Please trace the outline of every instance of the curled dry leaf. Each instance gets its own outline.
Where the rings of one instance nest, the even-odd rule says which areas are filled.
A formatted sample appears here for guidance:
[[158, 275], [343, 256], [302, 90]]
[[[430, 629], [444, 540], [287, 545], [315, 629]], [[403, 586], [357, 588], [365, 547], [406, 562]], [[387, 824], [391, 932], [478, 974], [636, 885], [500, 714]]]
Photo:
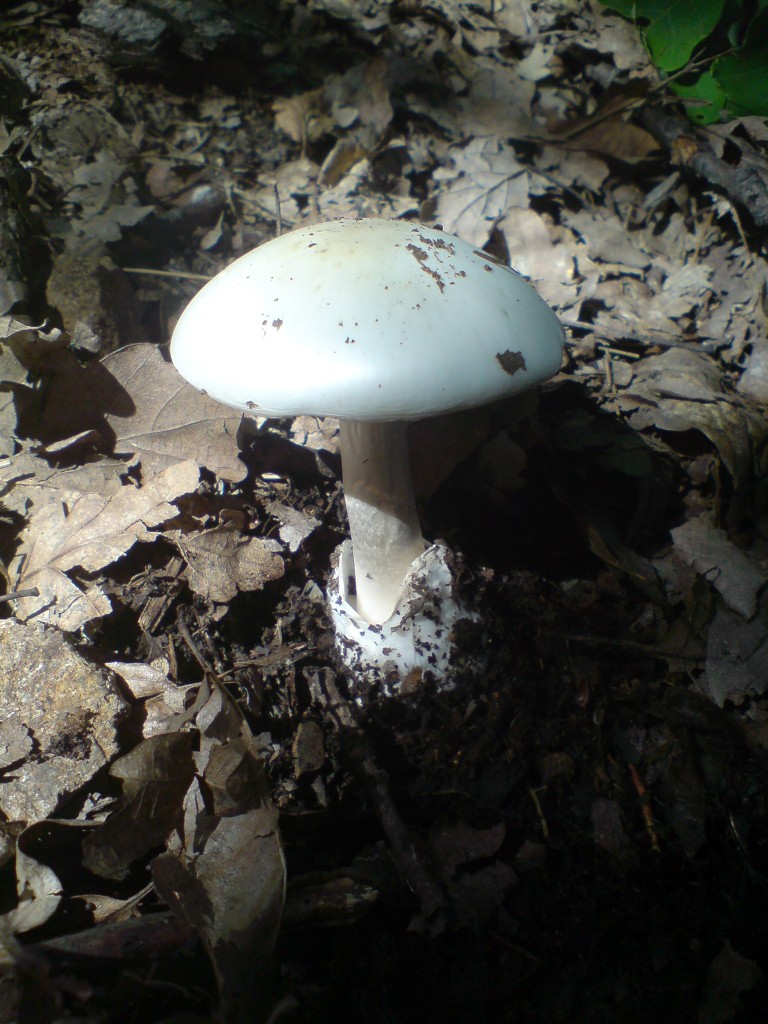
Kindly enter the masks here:
[[7, 929], [12, 934], [21, 934], [45, 924], [58, 908], [63, 897], [63, 888], [58, 876], [51, 867], [37, 859], [31, 851], [37, 852], [37, 840], [40, 827], [34, 824], [20, 833], [17, 841], [15, 862], [18, 905], [0, 918], [0, 929]]
[[302, 544], [320, 525], [320, 520], [316, 517], [299, 510], [285, 503], [277, 501], [269, 501], [264, 504], [266, 509], [280, 524], [278, 530], [280, 539], [288, 548], [292, 552], [296, 552]]
[[106, 665], [118, 676], [133, 699], [140, 703], [143, 715], [142, 734], [144, 738], [168, 731], [170, 722], [178, 719], [185, 711], [190, 692], [196, 690], [196, 685], [183, 685], [172, 682], [169, 676], [170, 668], [166, 657], [161, 657], [149, 664], [132, 662], [110, 662]]
[[94, 573], [120, 558], [139, 540], [151, 540], [155, 535], [151, 529], [176, 516], [178, 509], [170, 503], [195, 489], [199, 479], [199, 470], [195, 462], [188, 461], [170, 467], [156, 476], [144, 487], [124, 486], [114, 494], [106, 496], [96, 493], [81, 493], [70, 507], [62, 503], [50, 503], [32, 515], [23, 533], [21, 550], [17, 558], [17, 589], [38, 588], [40, 594], [19, 600], [16, 615], [23, 621], [33, 616], [60, 625], [61, 629], [72, 630], [110, 611], [110, 603], [94, 585], [82, 590], [65, 573], [77, 568], [87, 573]]
[[272, 105], [275, 118], [275, 125], [302, 146], [302, 152], [309, 141], [315, 141], [331, 128], [332, 120], [328, 114], [321, 87], [301, 94], [289, 97], [279, 97], [274, 100]]
[[752, 409], [724, 389], [720, 369], [710, 356], [687, 349], [673, 348], [660, 354], [637, 361], [631, 368], [627, 367], [617, 401], [633, 429], [642, 430], [652, 426], [659, 430], [677, 432], [698, 430], [715, 445], [726, 468], [738, 485], [749, 479], [755, 469], [760, 472], [759, 462], [768, 440], [768, 423], [759, 410]]

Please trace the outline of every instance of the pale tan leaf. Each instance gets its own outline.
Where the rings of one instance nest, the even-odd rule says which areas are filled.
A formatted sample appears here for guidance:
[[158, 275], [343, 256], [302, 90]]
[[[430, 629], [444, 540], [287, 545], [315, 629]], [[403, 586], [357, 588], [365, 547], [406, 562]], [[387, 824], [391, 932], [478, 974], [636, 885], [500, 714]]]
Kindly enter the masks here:
[[104, 366], [131, 397], [135, 408], [130, 416], [108, 413], [106, 421], [115, 432], [115, 450], [119, 452], [134, 451], [141, 460], [145, 472], [156, 472], [181, 461], [193, 459], [227, 481], [236, 482], [244, 477], [246, 469], [239, 457], [238, 436], [244, 416], [199, 392], [184, 381], [170, 362], [167, 350], [151, 345], [134, 345], [114, 353], [104, 360]]
[[39, 435], [48, 440], [69, 436], [79, 430], [93, 428], [110, 441], [115, 454], [134, 454], [141, 462], [143, 479], [191, 458], [226, 480], [241, 480], [247, 471], [239, 458], [237, 439], [244, 417], [204, 395], [183, 380], [170, 361], [167, 349], [150, 344], [136, 344], [119, 350], [85, 369], [76, 364], [53, 376]]
[[62, 574], [77, 567], [91, 573], [122, 557], [137, 540], [150, 540], [154, 535], [150, 529], [177, 515], [178, 510], [171, 502], [195, 489], [199, 479], [199, 469], [193, 461], [171, 467], [151, 480], [145, 487], [124, 486], [117, 492], [107, 496], [94, 493], [82, 493], [70, 507], [63, 501], [49, 503], [33, 513], [21, 537], [19, 589], [37, 587], [40, 596], [26, 598], [20, 603], [18, 613], [25, 618], [42, 613], [53, 622], [64, 618], [70, 629], [72, 619], [86, 615], [90, 618], [105, 614], [103, 594], [99, 596], [89, 611], [81, 605], [81, 591]]
[[[111, 602], [97, 584], [93, 583], [79, 588], [62, 570], [50, 567], [45, 567], [34, 574], [31, 585], [39, 591], [39, 596], [28, 596], [16, 602], [16, 616], [21, 621], [32, 620], [54, 625], [64, 632], [75, 632], [85, 625], [112, 612]], [[20, 587], [26, 587], [25, 577], [21, 576]]]
[[518, 161], [512, 148], [496, 139], [476, 138], [464, 147], [453, 147], [449, 153], [451, 166], [436, 171], [434, 177], [443, 182], [438, 198], [436, 218], [448, 232], [455, 234], [480, 247], [485, 245], [496, 222], [514, 207], [528, 208], [528, 174]]
[[285, 98], [279, 97], [272, 104], [275, 117], [275, 125], [303, 147], [311, 140], [319, 138], [327, 128], [328, 117], [326, 113], [322, 87], [299, 95]]

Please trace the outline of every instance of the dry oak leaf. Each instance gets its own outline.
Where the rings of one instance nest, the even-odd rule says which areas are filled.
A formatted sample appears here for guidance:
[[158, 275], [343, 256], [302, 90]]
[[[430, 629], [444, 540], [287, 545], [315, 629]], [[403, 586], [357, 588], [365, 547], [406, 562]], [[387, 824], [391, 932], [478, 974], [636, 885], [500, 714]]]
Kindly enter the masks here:
[[131, 416], [107, 415], [107, 423], [116, 432], [115, 451], [135, 451], [141, 460], [144, 474], [163, 469], [177, 462], [192, 458], [226, 481], [235, 482], [242, 480], [246, 474], [246, 467], [240, 459], [237, 439], [243, 420], [242, 414], [229, 409], [185, 382], [169, 360], [167, 349], [148, 344], [137, 344], [122, 349], [106, 357], [102, 364], [125, 389], [133, 401], [135, 409]]
[[[113, 495], [83, 494], [68, 508], [65, 503], [54, 502], [33, 513], [21, 536], [20, 569], [17, 585], [19, 589], [38, 587], [39, 596], [24, 598], [17, 604], [17, 617], [24, 620], [34, 615], [56, 622], [63, 628], [73, 628], [69, 616], [65, 626], [60, 620], [64, 611], [60, 603], [64, 598], [66, 606], [75, 595], [66, 593], [72, 584], [64, 574], [77, 567], [88, 573], [93, 573], [122, 557], [137, 541], [154, 539], [152, 528], [176, 516], [178, 511], [171, 502], [196, 489], [199, 479], [199, 468], [192, 460], [170, 467], [139, 488], [127, 485]], [[85, 620], [105, 614], [110, 610], [109, 602], [101, 595], [90, 615], [84, 610]]]
[[45, 441], [67, 437], [80, 430], [95, 429], [108, 442], [113, 453], [134, 455], [141, 462], [143, 480], [191, 457], [229, 483], [243, 480], [247, 469], [239, 458], [238, 435], [249, 422], [241, 413], [229, 409], [186, 383], [171, 363], [167, 347], [144, 343], [125, 347], [84, 368], [73, 360], [63, 370], [52, 374], [47, 400], [37, 434]]
[[[55, 501], [71, 505], [82, 493], [98, 493], [105, 497], [120, 490], [123, 485], [120, 477], [128, 470], [124, 462], [104, 457], [75, 466], [60, 469], [47, 463], [47, 456], [56, 454], [56, 450], [67, 450], [56, 444], [31, 448], [23, 448], [14, 455], [0, 462], [0, 497], [5, 508], [23, 515], [32, 507], [38, 508]], [[87, 442], [90, 437], [90, 432], [84, 436]]]
[[512, 208], [526, 209], [528, 205], [528, 172], [518, 160], [512, 147], [496, 139], [479, 137], [471, 140], [467, 145], [451, 147], [447, 155], [451, 165], [435, 170], [434, 177], [439, 189], [436, 218], [448, 232], [455, 234], [480, 247], [485, 245], [496, 222]]
[[708, 579], [723, 598], [728, 607], [745, 619], [751, 619], [758, 610], [759, 595], [766, 586], [765, 573], [757, 562], [730, 540], [724, 531], [718, 528], [707, 515], [701, 515], [671, 530], [675, 553], [698, 573]]
[[285, 571], [283, 560], [277, 552], [282, 548], [278, 541], [243, 535], [240, 524], [235, 520], [189, 536], [175, 530], [172, 536], [187, 563], [186, 577], [192, 590], [206, 600], [225, 604], [235, 597], [238, 591], [252, 591], [260, 589], [269, 581], [282, 577]]

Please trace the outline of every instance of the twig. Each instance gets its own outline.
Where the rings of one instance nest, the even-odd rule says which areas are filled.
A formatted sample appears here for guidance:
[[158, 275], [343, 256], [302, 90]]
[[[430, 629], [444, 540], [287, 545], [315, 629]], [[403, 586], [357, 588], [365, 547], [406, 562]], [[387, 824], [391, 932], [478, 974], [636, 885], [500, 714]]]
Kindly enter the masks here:
[[[674, 155], [676, 151], [681, 154], [676, 162], [680, 167], [691, 170], [708, 185], [715, 186], [750, 213], [755, 225], [759, 228], [768, 227], [768, 188], [758, 169], [745, 158], [734, 166], [717, 155], [704, 132], [698, 129], [682, 117], [664, 110], [647, 108], [642, 111], [641, 121], [644, 127]], [[680, 146], [683, 141], [690, 143], [688, 147]]]
[[549, 839], [549, 832], [548, 823], [543, 811], [538, 794], [546, 789], [545, 785], [539, 789], [529, 787], [529, 794], [534, 804], [542, 832], [542, 835], [545, 840]]
[[690, 661], [700, 661], [703, 656], [701, 652], [689, 651], [675, 651], [660, 646], [648, 645], [622, 638], [613, 638], [584, 634], [572, 634], [540, 629], [539, 634], [568, 642], [581, 643], [592, 646], [612, 648], [640, 653], [655, 657], [660, 657]]
[[36, 597], [40, 595], [40, 590], [36, 587], [35, 587], [13, 591], [0, 596], [0, 602], [5, 602], [30, 597]]
[[276, 237], [280, 237], [282, 234], [282, 226], [281, 203], [279, 189], [276, 181], [273, 186], [275, 197], [275, 225]]
[[437, 934], [443, 930], [446, 924], [448, 904], [443, 892], [422, 863], [407, 828], [400, 815], [390, 794], [387, 775], [377, 764], [363, 729], [356, 721], [348, 704], [342, 697], [338, 689], [332, 672], [328, 670], [317, 676], [332, 721], [340, 733], [345, 734], [348, 741], [348, 754], [355, 770], [362, 782], [376, 811], [396, 865], [405, 883], [418, 900], [422, 914], [432, 934]]
[[195, 641], [187, 624], [184, 620], [181, 607], [179, 608], [176, 619], [179, 633], [182, 638], [200, 667], [206, 675], [213, 674], [210, 666], [206, 661], [198, 645]]
[[125, 273], [129, 273], [172, 278], [193, 280], [207, 282], [211, 279], [209, 275], [205, 275], [186, 272], [162, 270], [149, 268], [123, 267], [122, 269]]
[[507, 948], [513, 951], [535, 963], [543, 963], [542, 958], [537, 956], [518, 944], [509, 941], [494, 931], [489, 931], [488, 934], [494, 940], [502, 944]]
[[[609, 341], [625, 341], [645, 347], [680, 348], [711, 353], [714, 347], [712, 342], [684, 342], [660, 337], [655, 334], [644, 337], [630, 334], [598, 324], [589, 323], [578, 320], [560, 319], [561, 324], [571, 330], [577, 330], [592, 333]], [[566, 344], [578, 344], [578, 342], [567, 338]]]
[[650, 804], [650, 796], [634, 764], [629, 764], [629, 769], [631, 777], [640, 801], [641, 809], [647, 832], [651, 843], [651, 847], [654, 852], [659, 853], [660, 847], [658, 838], [655, 827], [652, 810]]

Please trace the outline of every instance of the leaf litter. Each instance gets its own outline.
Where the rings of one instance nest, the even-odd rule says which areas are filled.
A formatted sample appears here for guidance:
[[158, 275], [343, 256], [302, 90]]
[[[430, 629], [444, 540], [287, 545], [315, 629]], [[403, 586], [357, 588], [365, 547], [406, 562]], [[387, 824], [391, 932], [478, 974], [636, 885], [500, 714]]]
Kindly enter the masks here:
[[[698, 170], [716, 160], [764, 166], [766, 133], [760, 118], [682, 130], [671, 147], [648, 116], [665, 94], [632, 26], [598, 4], [439, 1], [422, 5], [336, 0], [190, 8], [89, 0], [45, 13], [35, 1], [4, 11], [2, 158], [12, 164], [0, 197], [0, 403], [3, 603], [0, 725], [4, 952], [8, 978], [3, 1014], [125, 1020], [159, 1021], [186, 1012], [207, 1020], [376, 1019], [382, 991], [389, 1019], [648, 1020], [746, 1021], [765, 996], [767, 676], [768, 672], [765, 240], [738, 192]], [[177, 314], [200, 283], [278, 230], [335, 216], [405, 217], [440, 223], [528, 276], [570, 329], [566, 365], [538, 398], [415, 428], [412, 454], [425, 529], [463, 550], [470, 588], [482, 612], [488, 668], [441, 695], [426, 682], [401, 701], [345, 707], [322, 597], [331, 552], [343, 535], [335, 423], [304, 416], [286, 424], [238, 416], [179, 381], [164, 349]]]

